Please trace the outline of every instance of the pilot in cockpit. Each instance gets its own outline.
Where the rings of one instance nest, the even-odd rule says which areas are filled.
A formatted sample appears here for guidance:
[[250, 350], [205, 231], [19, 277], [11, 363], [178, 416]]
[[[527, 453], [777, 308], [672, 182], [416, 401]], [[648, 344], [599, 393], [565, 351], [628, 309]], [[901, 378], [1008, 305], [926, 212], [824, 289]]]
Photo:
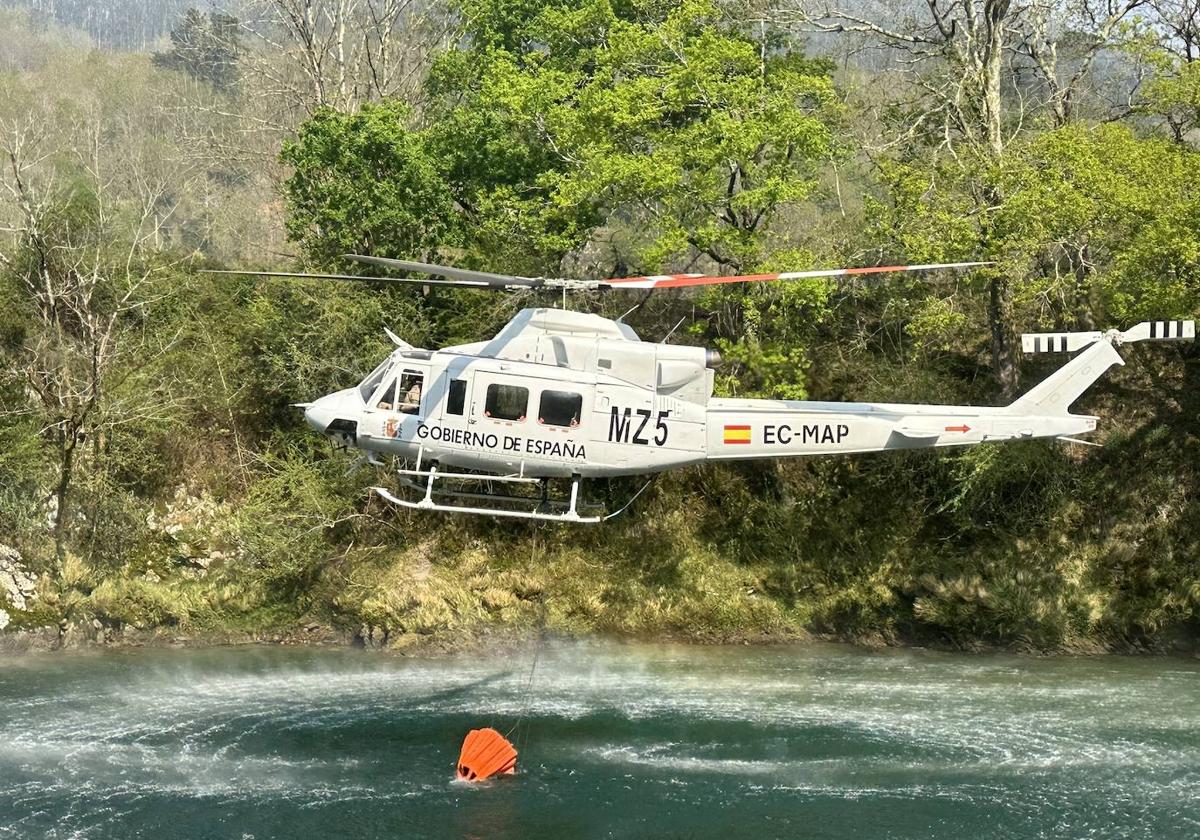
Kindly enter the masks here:
[[399, 407], [400, 413], [417, 414], [419, 411], [421, 396], [422, 382], [421, 378], [414, 378], [413, 382], [405, 394]]

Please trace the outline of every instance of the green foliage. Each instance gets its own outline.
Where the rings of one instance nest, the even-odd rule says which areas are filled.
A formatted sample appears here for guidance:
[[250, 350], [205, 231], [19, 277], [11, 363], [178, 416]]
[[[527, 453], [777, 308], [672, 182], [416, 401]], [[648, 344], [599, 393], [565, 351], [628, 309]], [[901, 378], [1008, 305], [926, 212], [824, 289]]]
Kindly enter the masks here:
[[1007, 200], [995, 211], [994, 230], [1007, 261], [1034, 266], [1022, 295], [1041, 310], [1041, 323], [1061, 323], [1082, 308], [1104, 320], [1125, 323], [1148, 318], [1186, 317], [1200, 306], [1200, 264], [1197, 260], [1197, 236], [1200, 232], [1200, 187], [1193, 176], [1200, 164], [1200, 156], [1186, 148], [1158, 138], [1139, 138], [1125, 126], [1108, 125], [1092, 128], [1073, 126], [1044, 134], [1021, 147], [996, 179]]
[[[1149, 318], [1187, 317], [1200, 307], [1197, 277], [1197, 247], [1200, 189], [1193, 175], [1200, 163], [1195, 151], [1158, 137], [1140, 137], [1124, 125], [1069, 125], [1010, 145], [1004, 160], [969, 163], [966, 172], [944, 160], [928, 168], [917, 162], [888, 163], [882, 167], [888, 195], [867, 205], [879, 240], [898, 244], [912, 261], [936, 261], [974, 254], [997, 261], [999, 267], [975, 273], [980, 280], [1001, 272], [1014, 287], [1012, 320], [1024, 329], [1087, 326], [1100, 323], [1129, 323]], [[964, 324], [947, 297], [933, 310], [924, 290], [917, 288], [918, 299], [906, 311], [909, 333], [925, 344], [950, 346]], [[990, 205], [978, 207], [980, 192], [992, 197]]]
[[[38, 433], [38, 427], [28, 416], [15, 418], [0, 417], [0, 533], [5, 535], [0, 541], [9, 541], [35, 556], [39, 549], [45, 548], [42, 530], [45, 514], [40, 503], [48, 489], [50, 472]], [[16, 405], [15, 389], [10, 386], [0, 385], [4, 405]]]
[[1147, 85], [1144, 96], [1144, 111], [1162, 117], [1168, 124], [1176, 141], [1182, 142], [1200, 127], [1200, 61], [1180, 62], [1153, 77]]
[[[585, 38], [594, 48], [555, 54], [525, 71], [540, 86], [513, 101], [514, 110], [543, 113], [551, 138], [574, 165], [556, 191], [555, 201], [570, 206], [593, 196], [605, 196], [610, 211], [636, 213], [648, 207], [654, 234], [643, 258], [653, 267], [697, 249], [723, 264], [752, 266], [763, 259], [762, 236], [779, 209], [804, 198], [812, 190], [815, 166], [830, 156], [833, 90], [826, 67], [793, 54], [762, 60], [761, 45], [724, 24], [715, 6], [691, 1], [673, 9], [657, 27], [615, 21], [604, 4], [544, 15], [548, 41], [574, 43]], [[517, 87], [511, 75], [495, 83]]]
[[412, 128], [410, 114], [399, 104], [370, 105], [354, 116], [323, 112], [305, 124], [298, 141], [285, 147], [284, 159], [295, 171], [288, 184], [291, 233], [319, 263], [352, 249], [408, 255], [429, 253], [435, 246], [464, 248], [466, 261], [504, 260], [510, 268], [556, 264], [566, 252], [588, 241], [603, 223], [640, 219], [647, 227], [638, 260], [652, 267], [699, 252], [723, 264], [752, 267], [765, 261], [772, 225], [780, 212], [812, 193], [818, 166], [832, 156], [838, 109], [828, 66], [792, 52], [774, 52], [771, 39], [753, 35], [723, 17], [715, 3], [694, 1], [668, 6], [592, 1], [583, 5], [542, 4], [536, 8], [489, 3], [464, 4], [471, 49], [446, 52], [430, 74], [429, 128]]
[[268, 452], [263, 456], [262, 477], [254, 483], [228, 528], [228, 538], [236, 543], [241, 560], [236, 571], [262, 584], [280, 598], [302, 599], [327, 562], [339, 532], [353, 515], [353, 495], [346, 492], [349, 481], [344, 474], [344, 466], [335, 461], [314, 461], [311, 451], [292, 446], [278, 453]]
[[409, 109], [400, 102], [365, 105], [359, 113], [347, 115], [326, 108], [304, 124], [296, 141], [285, 144], [282, 158], [294, 171], [285, 186], [288, 198], [288, 231], [316, 264], [332, 264], [345, 252], [410, 257], [428, 255], [453, 232], [453, 198], [441, 161], [434, 157], [423, 134], [408, 129]]

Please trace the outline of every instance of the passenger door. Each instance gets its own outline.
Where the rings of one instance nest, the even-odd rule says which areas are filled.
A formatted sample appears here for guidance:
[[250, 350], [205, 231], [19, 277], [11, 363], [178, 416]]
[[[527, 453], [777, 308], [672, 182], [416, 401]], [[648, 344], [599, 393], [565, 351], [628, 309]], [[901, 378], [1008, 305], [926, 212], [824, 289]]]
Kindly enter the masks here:
[[505, 465], [516, 469], [522, 459], [523, 442], [533, 424], [530, 417], [532, 396], [528, 381], [522, 377], [490, 372], [476, 372], [471, 382], [471, 396], [468, 423], [467, 448], [477, 452], [483, 452], [501, 459]]
[[469, 441], [470, 373], [461, 366], [452, 365], [434, 376], [425, 405], [425, 428], [419, 432], [418, 443], [435, 446], [441, 450], [470, 450]]

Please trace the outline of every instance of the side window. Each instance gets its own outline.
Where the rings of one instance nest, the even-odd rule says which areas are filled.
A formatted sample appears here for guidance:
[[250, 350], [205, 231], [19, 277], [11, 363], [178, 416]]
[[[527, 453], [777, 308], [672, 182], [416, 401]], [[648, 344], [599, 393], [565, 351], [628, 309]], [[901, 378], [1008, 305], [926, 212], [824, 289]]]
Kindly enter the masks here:
[[396, 388], [396, 381], [394, 378], [383, 391], [377, 404], [377, 409], [390, 410], [394, 410], [395, 406]]
[[538, 422], [542, 424], [569, 427], [577, 427], [581, 421], [582, 395], [572, 392], [547, 390], [542, 392], [539, 407]]
[[416, 371], [404, 370], [399, 377], [399, 386], [397, 390], [397, 396], [399, 400], [398, 410], [403, 413], [410, 414], [415, 414], [419, 413], [424, 377], [422, 373]]
[[508, 385], [492, 384], [487, 387], [485, 406], [485, 416], [499, 420], [524, 421], [527, 414], [529, 392], [527, 388]]
[[466, 390], [466, 380], [455, 379], [450, 381], [446, 409], [446, 413], [452, 415], [463, 415], [464, 413]]

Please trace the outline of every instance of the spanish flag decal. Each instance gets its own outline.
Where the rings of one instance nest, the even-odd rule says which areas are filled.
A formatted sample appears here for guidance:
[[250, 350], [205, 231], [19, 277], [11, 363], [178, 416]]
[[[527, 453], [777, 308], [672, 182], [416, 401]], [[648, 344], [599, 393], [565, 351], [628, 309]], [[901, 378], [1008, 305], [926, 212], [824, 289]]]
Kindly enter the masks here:
[[724, 444], [751, 444], [751, 427], [748, 425], [725, 425], [723, 440]]

